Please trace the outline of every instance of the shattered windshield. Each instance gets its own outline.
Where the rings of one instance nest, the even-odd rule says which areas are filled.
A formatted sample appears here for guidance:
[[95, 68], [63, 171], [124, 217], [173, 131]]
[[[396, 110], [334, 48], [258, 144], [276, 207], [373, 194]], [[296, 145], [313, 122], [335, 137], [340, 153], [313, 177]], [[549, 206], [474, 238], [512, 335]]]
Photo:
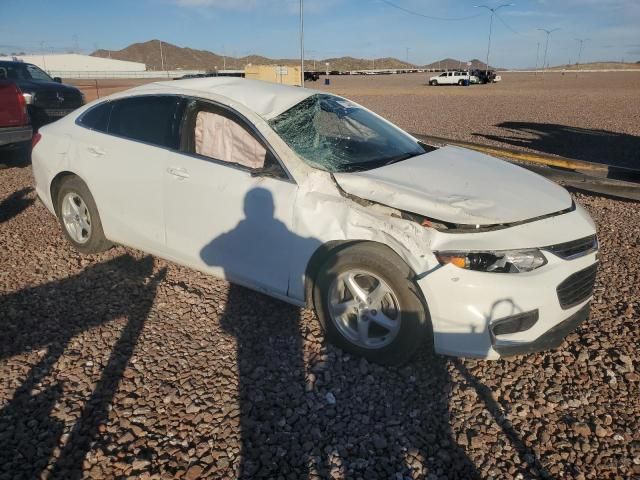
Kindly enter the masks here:
[[368, 170], [426, 153], [421, 145], [399, 129], [348, 100], [326, 94], [317, 94], [309, 97], [270, 121], [270, 125], [289, 146], [311, 166], [331, 172], [344, 172]]

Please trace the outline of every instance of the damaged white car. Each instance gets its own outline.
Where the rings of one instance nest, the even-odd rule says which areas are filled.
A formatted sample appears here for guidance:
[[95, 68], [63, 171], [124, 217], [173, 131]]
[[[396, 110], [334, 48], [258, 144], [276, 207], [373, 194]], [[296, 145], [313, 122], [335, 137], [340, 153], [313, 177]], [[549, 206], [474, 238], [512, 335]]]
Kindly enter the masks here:
[[598, 244], [593, 221], [563, 188], [531, 172], [489, 156], [456, 147], [437, 148], [422, 143], [374, 113], [346, 99], [323, 92], [235, 78], [208, 78], [154, 83], [98, 100], [41, 129], [34, 141], [33, 168], [38, 196], [59, 221], [68, 240], [82, 253], [98, 252], [116, 243], [134, 247], [296, 304], [313, 306], [330, 340], [344, 349], [381, 363], [396, 364], [407, 360], [422, 342], [429, 341], [438, 353], [494, 359], [554, 347], [587, 316], [596, 274]]

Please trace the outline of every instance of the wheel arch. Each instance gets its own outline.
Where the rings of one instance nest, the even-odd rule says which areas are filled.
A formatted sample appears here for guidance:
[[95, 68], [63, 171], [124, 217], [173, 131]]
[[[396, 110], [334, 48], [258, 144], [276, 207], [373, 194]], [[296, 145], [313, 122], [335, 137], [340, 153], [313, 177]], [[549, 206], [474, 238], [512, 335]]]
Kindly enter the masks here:
[[60, 188], [65, 178], [76, 176], [76, 177], [81, 178], [76, 174], [69, 171], [62, 171], [55, 175], [50, 184], [50, 192], [52, 204], [56, 215], [59, 215], [58, 208], [58, 203], [57, 199]]
[[[412, 266], [391, 246], [387, 244], [373, 240], [359, 239], [357, 240], [337, 240], [329, 241], [319, 246], [312, 255], [307, 263], [305, 271], [304, 286], [305, 302], [307, 306], [313, 307], [313, 291], [317, 275], [328, 257], [346, 248], [359, 244], [367, 244], [374, 245], [380, 248], [388, 250], [398, 257], [400, 261], [404, 262], [410, 270], [413, 277], [415, 277], [416, 273]], [[420, 292], [425, 307], [427, 307], [427, 303], [423, 293]]]

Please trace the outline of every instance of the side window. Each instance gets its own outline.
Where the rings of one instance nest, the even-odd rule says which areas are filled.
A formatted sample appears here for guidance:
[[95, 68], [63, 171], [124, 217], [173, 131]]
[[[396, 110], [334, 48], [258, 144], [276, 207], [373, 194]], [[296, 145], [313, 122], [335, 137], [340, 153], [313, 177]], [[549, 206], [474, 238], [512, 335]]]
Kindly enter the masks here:
[[267, 175], [286, 178], [286, 175], [270, 151], [263, 143], [250, 129], [228, 112], [214, 106], [201, 104], [193, 108], [188, 135], [190, 136], [188, 150], [192, 153], [220, 161], [245, 167], [252, 170], [259, 170]]
[[447, 75], [446, 71], [445, 73], [443, 73], [439, 76], [442, 77], [446, 77]]
[[175, 96], [149, 96], [132, 97], [114, 101], [108, 126], [108, 133], [152, 144], [157, 146], [178, 149], [179, 143], [178, 126], [180, 122], [179, 116], [181, 99]]
[[33, 65], [27, 64], [26, 69], [31, 79], [35, 80], [44, 81], [51, 81], [51, 79], [47, 74], [37, 67]]
[[81, 116], [78, 123], [81, 125], [90, 129], [106, 133], [112, 106], [112, 102], [104, 102], [90, 109]]

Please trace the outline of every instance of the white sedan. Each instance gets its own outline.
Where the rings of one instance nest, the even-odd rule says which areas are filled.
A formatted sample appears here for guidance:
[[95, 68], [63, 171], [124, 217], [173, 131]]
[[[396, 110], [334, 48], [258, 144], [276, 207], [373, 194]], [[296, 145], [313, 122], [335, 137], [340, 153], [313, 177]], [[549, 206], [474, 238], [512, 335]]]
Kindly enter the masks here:
[[314, 307], [329, 339], [346, 350], [388, 365], [406, 361], [426, 338], [438, 353], [491, 358], [556, 347], [588, 315], [597, 266], [597, 243], [593, 221], [563, 188], [533, 173], [497, 159], [458, 147], [437, 148], [423, 143], [362, 106], [330, 93], [236, 78], [207, 78], [153, 83], [98, 100], [41, 130], [34, 140], [33, 169], [38, 197], [58, 218], [67, 240], [83, 254], [103, 251], [118, 242], [246, 286], [297, 305]]

